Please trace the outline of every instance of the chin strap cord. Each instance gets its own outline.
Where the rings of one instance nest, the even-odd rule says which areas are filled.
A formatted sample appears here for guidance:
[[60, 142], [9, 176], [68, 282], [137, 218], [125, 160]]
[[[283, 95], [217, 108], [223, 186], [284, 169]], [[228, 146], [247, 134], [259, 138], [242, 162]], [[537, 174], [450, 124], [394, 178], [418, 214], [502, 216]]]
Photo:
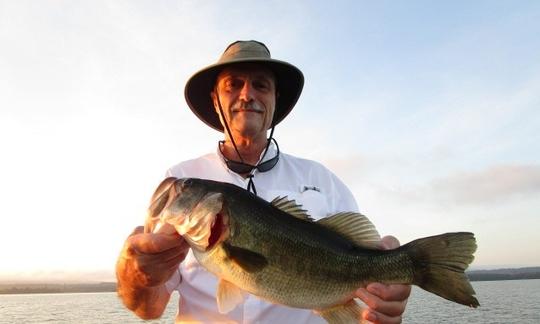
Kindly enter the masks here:
[[249, 178], [247, 189], [249, 191], [254, 193], [256, 197], [257, 195], [257, 191], [254, 183], [253, 180], [254, 175], [253, 174], [249, 174], [247, 177]]
[[241, 162], [244, 163], [244, 161], [237, 147], [232, 134], [229, 127], [223, 112], [222, 106], [219, 97], [219, 95], [217, 95], [217, 91], [216, 90], [216, 95], [219, 109], [221, 117], [221, 119], [230, 138], [234, 148]]

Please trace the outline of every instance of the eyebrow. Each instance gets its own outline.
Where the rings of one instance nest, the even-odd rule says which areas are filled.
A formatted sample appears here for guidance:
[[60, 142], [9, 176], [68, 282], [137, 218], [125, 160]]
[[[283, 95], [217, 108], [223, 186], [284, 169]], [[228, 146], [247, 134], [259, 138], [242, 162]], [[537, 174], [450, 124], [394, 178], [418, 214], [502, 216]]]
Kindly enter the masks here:
[[221, 78], [226, 79], [224, 78], [241, 77], [248, 75], [248, 74], [251, 75], [255, 78], [259, 79], [263, 79], [274, 80], [274, 76], [270, 73], [263, 72], [259, 72], [254, 74], [253, 73], [235, 72], [224, 72], [221, 74]]

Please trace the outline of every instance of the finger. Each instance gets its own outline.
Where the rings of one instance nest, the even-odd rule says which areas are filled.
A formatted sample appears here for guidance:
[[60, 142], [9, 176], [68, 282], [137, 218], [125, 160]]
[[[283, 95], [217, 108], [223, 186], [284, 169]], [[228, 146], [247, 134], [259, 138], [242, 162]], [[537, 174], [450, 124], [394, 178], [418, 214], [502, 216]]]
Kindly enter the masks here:
[[174, 271], [177, 270], [180, 263], [181, 262], [185, 259], [187, 253], [185, 254], [180, 254], [176, 256], [175, 257], [175, 258], [169, 260], [164, 263], [163, 264], [163, 268], [169, 273]]
[[189, 250], [189, 246], [186, 244], [181, 246], [172, 248], [159, 253], [148, 254], [144, 253], [137, 252], [138, 256], [139, 262], [145, 264], [150, 264], [152, 265], [160, 263], [166, 263], [172, 260], [176, 260], [185, 257]]
[[406, 300], [394, 301], [386, 301], [363, 288], [359, 288], [356, 293], [357, 297], [359, 298], [373, 311], [384, 314], [390, 317], [401, 316], [405, 309], [406, 304]]
[[144, 232], [144, 227], [142, 226], [138, 226], [133, 229], [133, 230], [128, 236], [128, 237], [124, 243], [123, 249], [122, 250], [120, 254], [121, 257], [126, 258], [130, 258], [135, 252], [133, 245], [134, 240], [137, 240], [140, 234]]
[[365, 288], [368, 292], [386, 301], [403, 301], [407, 299], [410, 295], [411, 291], [411, 285], [405, 285], [397, 284], [387, 285], [380, 283], [371, 283]]
[[128, 259], [126, 260], [132, 270], [132, 272], [136, 274], [140, 283], [144, 286], [156, 286], [161, 284], [168, 279], [177, 268], [180, 262], [184, 260], [189, 249], [189, 245], [186, 243], [181, 246], [169, 249], [161, 253], [147, 254], [134, 251]]
[[132, 236], [128, 239], [130, 248], [138, 252], [147, 254], [160, 253], [164, 251], [175, 247], [179, 247], [186, 244], [184, 239], [180, 235], [176, 234], [156, 234], [146, 233]]
[[[147, 256], [149, 255], [141, 256], [136, 262], [136, 268], [143, 273], [148, 274], [151, 278], [156, 276], [159, 278], [163, 277], [163, 273], [169, 273], [175, 270], [183, 259], [185, 258], [185, 252], [182, 252], [174, 254], [167, 259], [161, 259], [154, 256]], [[164, 276], [168, 278], [168, 275]]]
[[400, 242], [399, 241], [396, 237], [392, 236], [388, 235], [390, 236], [386, 236], [381, 239], [381, 247], [386, 250], [398, 248], [400, 246]]
[[402, 317], [400, 316], [390, 316], [368, 309], [367, 309], [362, 312], [362, 318], [374, 324], [398, 324], [402, 322]]
[[144, 227], [142, 226], [137, 226], [132, 232], [129, 236], [130, 237], [134, 235], [139, 234], [144, 232]]

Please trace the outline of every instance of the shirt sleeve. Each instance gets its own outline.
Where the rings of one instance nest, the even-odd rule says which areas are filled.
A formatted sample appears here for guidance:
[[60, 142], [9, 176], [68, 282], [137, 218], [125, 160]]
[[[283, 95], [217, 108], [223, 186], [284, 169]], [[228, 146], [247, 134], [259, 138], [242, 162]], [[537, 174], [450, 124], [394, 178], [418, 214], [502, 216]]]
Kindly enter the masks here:
[[358, 212], [359, 210], [358, 205], [354, 197], [354, 196], [350, 190], [336, 175], [332, 173], [333, 187], [334, 187], [332, 200], [333, 202], [333, 206], [334, 212], [340, 212], [347, 211]]
[[171, 277], [165, 284], [165, 286], [169, 294], [176, 290], [178, 290], [178, 287], [182, 281], [182, 277], [181, 277], [179, 268], [177, 268], [173, 275]]

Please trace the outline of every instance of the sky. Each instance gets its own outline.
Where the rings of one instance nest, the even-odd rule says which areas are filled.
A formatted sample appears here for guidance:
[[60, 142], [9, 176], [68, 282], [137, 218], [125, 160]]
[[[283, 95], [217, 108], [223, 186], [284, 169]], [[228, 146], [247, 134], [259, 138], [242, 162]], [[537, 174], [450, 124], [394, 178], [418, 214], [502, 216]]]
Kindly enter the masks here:
[[232, 4], [221, 1], [19, 1], [0, 0], [0, 193], [2, 233], [0, 239], [0, 280], [113, 280], [115, 261], [127, 235], [144, 221], [150, 196], [171, 165], [214, 151], [221, 134], [205, 126], [190, 112], [183, 96], [184, 84], [193, 73], [217, 60], [228, 44], [239, 39], [255, 39], [266, 43], [274, 57], [298, 66], [305, 75], [304, 91], [293, 112], [274, 131], [282, 151], [321, 162], [340, 177], [352, 191], [362, 212], [370, 218], [382, 235], [394, 235], [403, 243], [421, 237], [454, 231], [474, 231], [479, 245], [472, 268], [540, 266], [540, 59], [540, 3], [536, 1], [456, 1], [435, 3], [430, 1], [236, 1]]

